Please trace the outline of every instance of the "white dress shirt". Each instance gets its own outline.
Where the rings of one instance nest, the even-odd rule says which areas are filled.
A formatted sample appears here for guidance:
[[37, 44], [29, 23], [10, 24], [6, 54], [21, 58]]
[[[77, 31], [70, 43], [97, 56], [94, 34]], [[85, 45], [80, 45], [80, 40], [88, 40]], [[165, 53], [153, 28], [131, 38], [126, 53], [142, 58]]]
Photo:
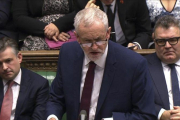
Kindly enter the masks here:
[[[102, 57], [95, 61], [93, 62], [96, 64], [95, 73], [93, 86], [91, 100], [90, 108], [89, 113], [89, 120], [94, 120], [95, 118], [96, 109], [99, 96], [99, 94], [100, 90], [103, 77], [105, 64], [107, 55], [108, 47], [108, 43], [107, 46], [103, 55], [102, 56]], [[85, 56], [82, 69], [81, 87], [80, 90], [80, 100], [81, 98], [81, 97], [84, 85], [85, 79], [89, 64], [90, 60], [89, 59], [86, 55], [85, 53]]]
[[[169, 103], [170, 109], [173, 109], [174, 104], [173, 103], [173, 98], [172, 88], [171, 84], [172, 86], [171, 79], [171, 72], [170, 74], [171, 70], [171, 68], [167, 65], [169, 64], [162, 63], [163, 70], [165, 77], [165, 79], [167, 87], [169, 99]], [[179, 60], [174, 64], [176, 64], [175, 69], [176, 67], [177, 78], [178, 76], [179, 88], [180, 86], [180, 60]], [[160, 120], [160, 118], [162, 114], [162, 113], [166, 110], [162, 108], [159, 113], [158, 115], [158, 119]]]
[[[103, 55], [97, 60], [93, 62], [96, 64], [94, 80], [93, 85], [91, 100], [90, 108], [89, 113], [89, 120], [94, 120], [95, 118], [96, 109], [99, 95], [100, 90], [103, 76], [104, 72], [105, 65], [108, 49], [108, 43], [107, 46]], [[86, 73], [87, 73], [90, 60], [89, 59], [86, 55], [85, 53], [85, 55], [82, 68], [82, 75], [80, 89], [80, 99], [81, 101], [81, 97], [85, 81]], [[48, 116], [47, 120], [48, 120], [53, 117], [57, 120], [58, 120], [57, 116], [56, 116], [52, 114], [53, 115]]]
[[[123, 33], [119, 18], [118, 11], [118, 6], [116, 4], [116, 0], [115, 0], [111, 3], [111, 7], [110, 7], [112, 11], [113, 15], [115, 11], [114, 26], [116, 37], [116, 42], [120, 44], [122, 44], [126, 43], [126, 41], [124, 33]], [[108, 13], [107, 12], [108, 7], [102, 2], [101, 1], [104, 11], [104, 12]], [[140, 44], [137, 42], [132, 42], [138, 46], [138, 49], [142, 49]], [[115, 9], [115, 4], [116, 6], [116, 12]], [[113, 34], [115, 33], [110, 33]]]
[[[114, 26], [116, 36], [116, 42], [122, 44], [126, 42], [125, 37], [120, 24], [118, 12], [118, 7], [116, 6], [115, 16], [114, 21]], [[111, 3], [111, 7], [110, 7], [112, 11], [113, 15], [114, 13], [115, 6], [116, 4], [116, 0], [115, 0]], [[102, 1], [103, 9], [104, 7], [104, 12], [108, 13], [107, 12], [107, 8], [108, 8]], [[115, 32], [113, 30], [112, 32]], [[115, 33], [112, 33], [113, 34]]]
[[[21, 77], [21, 68], [18, 74], [13, 81], [15, 82], [12, 87], [13, 97], [13, 102], [11, 116], [10, 120], [14, 120], [16, 107], [18, 97], [20, 89]], [[4, 91], [4, 95], [6, 92], [8, 87], [7, 83], [8, 81], [3, 79]]]

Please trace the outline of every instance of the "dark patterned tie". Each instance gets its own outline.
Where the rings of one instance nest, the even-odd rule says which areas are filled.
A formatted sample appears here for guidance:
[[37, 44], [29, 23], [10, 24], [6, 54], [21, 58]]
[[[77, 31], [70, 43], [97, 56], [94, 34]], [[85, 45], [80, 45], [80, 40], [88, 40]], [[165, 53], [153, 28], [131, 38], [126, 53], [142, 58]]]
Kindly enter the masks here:
[[81, 100], [80, 107], [80, 111], [85, 110], [87, 113], [87, 118], [89, 118], [89, 112], [91, 100], [92, 91], [94, 79], [94, 72], [96, 65], [94, 62], [90, 62], [89, 65], [89, 66], [86, 76], [83, 90]]
[[14, 81], [8, 81], [7, 85], [8, 83], [8, 88], [5, 94], [2, 105], [1, 109], [0, 120], [10, 120], [12, 108], [13, 101], [13, 97], [12, 88], [11, 88], [14, 83]]
[[[111, 27], [111, 32], [116, 32], [115, 31], [114, 24], [114, 16], [110, 7], [112, 6], [110, 5], [106, 5], [107, 7], [107, 14], [109, 26]], [[113, 33], [110, 35], [110, 40], [114, 41], [115, 43], [116, 41], [116, 35], [117, 34]]]
[[172, 86], [173, 98], [174, 106], [180, 106], [180, 97], [179, 84], [176, 71], [175, 66], [175, 64], [171, 64], [167, 65], [171, 68], [171, 76]]

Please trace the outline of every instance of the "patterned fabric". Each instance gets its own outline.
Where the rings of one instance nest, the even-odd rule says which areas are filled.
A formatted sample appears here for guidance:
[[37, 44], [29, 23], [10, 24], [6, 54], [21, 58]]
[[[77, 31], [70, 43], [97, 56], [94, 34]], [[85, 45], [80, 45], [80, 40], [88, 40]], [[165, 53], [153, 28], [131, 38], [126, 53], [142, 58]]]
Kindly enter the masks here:
[[49, 50], [49, 48], [45, 41], [45, 39], [41, 37], [29, 35], [30, 36], [28, 36], [25, 38], [23, 46], [21, 48], [22, 51], [27, 51], [34, 50], [32, 51], [37, 50]]
[[44, 3], [42, 11], [43, 11], [43, 15], [60, 14], [65, 14], [69, 13], [69, 5], [68, 0], [44, 0]]
[[[58, 19], [63, 16], [69, 12], [69, 5], [68, 0], [44, 0], [43, 9], [42, 7], [43, 15], [45, 16], [38, 18], [36, 18], [43, 22], [48, 23], [48, 24]], [[30, 35], [25, 38], [23, 46], [21, 48], [22, 51], [33, 50], [48, 50], [50, 49], [45, 41], [45, 38], [43, 37], [39, 37]]]
[[171, 15], [175, 17], [175, 18], [180, 20], [180, 0], [177, 0], [173, 9], [171, 12], [166, 11], [166, 10], [161, 3], [161, 1], [159, 0], [146, 0], [147, 6], [148, 6], [150, 19], [151, 19], [152, 27], [154, 27], [154, 25], [158, 18], [164, 15]]

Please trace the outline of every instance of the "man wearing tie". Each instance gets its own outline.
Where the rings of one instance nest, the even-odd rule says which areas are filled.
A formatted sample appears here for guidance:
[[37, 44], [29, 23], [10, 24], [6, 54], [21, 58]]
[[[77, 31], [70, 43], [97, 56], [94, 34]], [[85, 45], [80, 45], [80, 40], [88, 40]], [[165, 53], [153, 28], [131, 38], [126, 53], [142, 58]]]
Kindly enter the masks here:
[[17, 42], [9, 38], [5, 37], [0, 39], [0, 120], [44, 120], [45, 105], [48, 98], [49, 91], [49, 87], [48, 82], [46, 79], [39, 75], [24, 68], [20, 68], [20, 64], [22, 61], [22, 55], [18, 50]]
[[109, 26], [111, 26], [111, 35], [110, 40], [111, 40], [118, 43], [123, 45], [124, 46], [133, 46], [135, 45], [134, 49], [143, 49], [148, 48], [148, 45], [151, 40], [151, 23], [149, 17], [147, 5], [145, 0], [90, 0], [88, 3], [88, 0], [77, 0], [77, 4], [79, 8], [83, 8], [87, 2], [86, 8], [89, 7], [93, 7], [97, 5], [102, 10], [107, 14], [109, 22]]
[[180, 36], [180, 22], [173, 17], [171, 16], [166, 16], [159, 18], [159, 19], [156, 23], [154, 30], [153, 37], [154, 40], [156, 53], [146, 56], [154, 85], [155, 101], [156, 109], [156, 116], [157, 114], [159, 120], [169, 120], [171, 119], [176, 120], [174, 119], [179, 120], [180, 118], [180, 94], [179, 87], [180, 81], [179, 83], [180, 77], [180, 40], [179, 42]]
[[99, 9], [95, 8], [88, 8], [81, 11], [76, 15], [74, 24], [75, 28], [75, 34], [77, 38], [77, 42], [66, 43], [61, 48], [59, 56], [57, 74], [51, 86], [50, 94], [50, 98], [47, 104], [47, 120], [61, 120], [64, 113], [67, 113], [67, 120], [77, 120], [84, 116], [86, 117], [86, 120], [99, 120], [108, 118], [116, 120], [153, 120], [156, 118], [154, 108], [155, 110], [154, 102], [153, 89], [146, 61], [142, 56], [109, 40], [111, 29], [108, 25], [107, 15]]

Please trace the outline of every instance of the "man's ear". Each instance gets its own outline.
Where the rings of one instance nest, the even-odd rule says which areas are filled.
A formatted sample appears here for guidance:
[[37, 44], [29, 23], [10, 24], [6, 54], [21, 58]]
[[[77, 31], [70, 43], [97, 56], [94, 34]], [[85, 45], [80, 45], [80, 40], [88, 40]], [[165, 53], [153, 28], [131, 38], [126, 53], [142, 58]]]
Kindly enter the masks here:
[[77, 34], [75, 30], [74, 33], [77, 38]]
[[78, 43], [80, 43], [79, 38], [79, 36], [75, 30], [74, 33], [77, 39]]
[[19, 61], [20, 64], [22, 62], [22, 58], [23, 58], [21, 53], [20, 51], [17, 55], [17, 57]]
[[153, 31], [152, 36], [153, 41], [155, 38], [155, 33]]
[[109, 40], [111, 32], [111, 27], [109, 27], [107, 31], [107, 40]]

